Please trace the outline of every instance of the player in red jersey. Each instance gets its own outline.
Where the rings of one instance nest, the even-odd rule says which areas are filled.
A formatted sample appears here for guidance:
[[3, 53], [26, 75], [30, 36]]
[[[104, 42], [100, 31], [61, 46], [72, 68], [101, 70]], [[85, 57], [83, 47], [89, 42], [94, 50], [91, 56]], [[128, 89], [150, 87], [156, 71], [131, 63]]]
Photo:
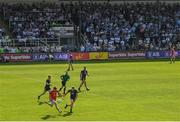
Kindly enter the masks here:
[[49, 96], [51, 104], [49, 105], [53, 106], [54, 104], [59, 113], [61, 113], [61, 111], [58, 107], [56, 101], [57, 98], [59, 94], [57, 88], [55, 86], [51, 92], [50, 90]]
[[170, 51], [170, 61], [171, 65], [173, 63], [175, 63], [176, 55], [175, 47], [173, 46]]

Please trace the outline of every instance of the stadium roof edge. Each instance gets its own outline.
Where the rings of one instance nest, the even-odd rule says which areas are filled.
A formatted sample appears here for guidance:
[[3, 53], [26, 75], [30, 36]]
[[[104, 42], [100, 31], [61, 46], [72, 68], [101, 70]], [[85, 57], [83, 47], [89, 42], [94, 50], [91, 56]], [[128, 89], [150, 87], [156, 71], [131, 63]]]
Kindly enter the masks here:
[[110, 2], [114, 3], [125, 2], [157, 2], [155, 1], [164, 2], [180, 2], [180, 0], [0, 0], [0, 3], [27, 3], [42, 2], [52, 2], [50, 3], [55, 2], [59, 3], [64, 2], [66, 3], [71, 2], [80, 2], [78, 1], [85, 2]]

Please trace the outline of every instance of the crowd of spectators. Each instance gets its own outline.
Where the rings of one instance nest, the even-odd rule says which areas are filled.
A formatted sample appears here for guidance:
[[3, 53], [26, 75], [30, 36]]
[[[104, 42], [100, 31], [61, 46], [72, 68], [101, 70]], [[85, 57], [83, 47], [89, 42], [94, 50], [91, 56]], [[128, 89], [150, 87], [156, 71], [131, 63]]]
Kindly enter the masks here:
[[46, 46], [32, 47], [10, 47], [8, 46], [0, 47], [0, 53], [42, 53], [57, 52], [61, 52], [63, 51], [63, 47], [61, 46], [51, 45], [53, 46]]
[[[90, 2], [88, 3], [82, 3], [81, 6], [78, 4], [59, 4], [51, 3], [27, 4], [21, 4], [9, 5], [7, 4], [1, 5], [1, 11], [4, 10], [4, 19], [9, 21], [12, 31], [16, 38], [21, 41], [25, 41], [30, 38], [30, 39], [49, 38], [56, 38], [55, 32], [50, 28], [54, 25], [58, 25], [62, 23], [68, 26], [72, 22], [80, 26], [82, 34], [84, 35], [84, 43], [82, 43], [80, 47], [80, 51], [114, 51], [137, 50], [167, 50], [171, 45], [175, 45], [177, 49], [180, 49], [180, 3], [174, 3], [173, 4], [167, 3], [125, 3], [121, 4], [99, 3]], [[32, 48], [21, 49], [23, 50], [32, 51]], [[0, 29], [0, 39], [3, 33]], [[36, 47], [37, 50], [42, 51], [40, 47]]]
[[167, 50], [173, 44], [179, 47], [180, 39], [180, 3], [173, 4], [161, 3], [150, 3], [140, 3], [130, 4], [128, 3], [116, 5], [118, 4], [113, 5], [106, 3], [105, 4], [89, 3], [83, 4], [81, 8], [82, 18], [82, 27], [86, 40], [85, 45], [80, 46], [82, 50], [84, 49], [87, 51], [97, 51], [101, 50], [106, 51], [110, 51], [133, 50]]
[[5, 15], [4, 14], [4, 19], [7, 21], [9, 21], [9, 25], [15, 38], [20, 40], [21, 41], [26, 41], [27, 39], [31, 39], [48, 38], [52, 38], [50, 39], [56, 38], [56, 34], [55, 33], [52, 29], [53, 26], [61, 26], [62, 24], [67, 26], [71, 24], [71, 14], [69, 11], [68, 6], [66, 6], [63, 4], [59, 6], [55, 4], [45, 3], [38, 3], [34, 4], [11, 4], [13, 5], [6, 4], [2, 5], [3, 10]]

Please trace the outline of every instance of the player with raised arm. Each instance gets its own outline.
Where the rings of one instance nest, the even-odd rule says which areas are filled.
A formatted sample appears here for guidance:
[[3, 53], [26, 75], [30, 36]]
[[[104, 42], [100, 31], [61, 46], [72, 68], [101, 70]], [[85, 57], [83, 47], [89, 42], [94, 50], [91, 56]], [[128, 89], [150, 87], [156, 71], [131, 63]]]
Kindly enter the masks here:
[[70, 77], [68, 73], [67, 71], [65, 74], [60, 76], [60, 78], [62, 81], [62, 85], [60, 89], [59, 88], [59, 92], [64, 88], [63, 94], [65, 94], [66, 89], [66, 85], [67, 81], [71, 78]]
[[57, 98], [59, 94], [56, 87], [55, 86], [51, 92], [50, 90], [49, 96], [51, 104], [50, 104], [52, 107], [54, 104], [59, 113], [61, 113], [61, 111], [58, 107], [56, 101]]
[[68, 52], [68, 67], [67, 71], [74, 70], [72, 63], [73, 63], [73, 57], [71, 53], [70, 52], [69, 50]]
[[46, 81], [46, 82], [43, 93], [38, 96], [38, 100], [39, 100], [41, 96], [45, 94], [46, 92], [50, 92], [51, 88], [50, 89], [51, 81], [51, 76], [49, 75]]
[[175, 47], [173, 45], [170, 51], [170, 61], [171, 65], [173, 63], [175, 63], [176, 55]]
[[84, 83], [84, 85], [87, 91], [91, 90], [87, 87], [86, 80], [86, 76], [89, 76], [88, 71], [87, 72], [86, 67], [83, 67], [85, 68], [81, 71], [80, 76], [81, 83], [78, 89], [80, 92], [81, 90], [81, 88]]
[[70, 106], [70, 110], [71, 114], [72, 112], [73, 107], [78, 95], [78, 91], [73, 87], [69, 90], [68, 90], [66, 94], [65, 93], [65, 97], [69, 92], [70, 94], [70, 98], [71, 104], [67, 105], [69, 104], [66, 104], [65, 109], [69, 106]]

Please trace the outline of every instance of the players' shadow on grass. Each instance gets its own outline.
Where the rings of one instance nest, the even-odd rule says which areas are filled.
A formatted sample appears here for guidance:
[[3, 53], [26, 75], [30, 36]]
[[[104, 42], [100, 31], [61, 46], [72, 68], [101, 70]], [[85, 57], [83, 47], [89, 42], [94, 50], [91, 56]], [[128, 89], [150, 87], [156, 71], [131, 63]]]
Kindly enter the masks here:
[[46, 120], [50, 119], [51, 118], [56, 118], [56, 116], [54, 115], [46, 115], [42, 117], [41, 118], [41, 119]]
[[38, 101], [38, 105], [41, 105], [46, 104], [52, 107], [52, 106], [49, 102], [45, 101]]
[[73, 114], [70, 112], [67, 112], [61, 116], [65, 117], [70, 116]]
[[57, 118], [59, 116], [65, 117], [70, 116], [73, 114], [71, 112], [67, 112], [66, 110], [66, 113], [62, 115], [63, 114], [53, 115], [46, 115], [40, 118], [43, 120], [47, 120], [53, 118]]
[[45, 102], [39, 101], [38, 100], [38, 105], [42, 105], [46, 103]]

